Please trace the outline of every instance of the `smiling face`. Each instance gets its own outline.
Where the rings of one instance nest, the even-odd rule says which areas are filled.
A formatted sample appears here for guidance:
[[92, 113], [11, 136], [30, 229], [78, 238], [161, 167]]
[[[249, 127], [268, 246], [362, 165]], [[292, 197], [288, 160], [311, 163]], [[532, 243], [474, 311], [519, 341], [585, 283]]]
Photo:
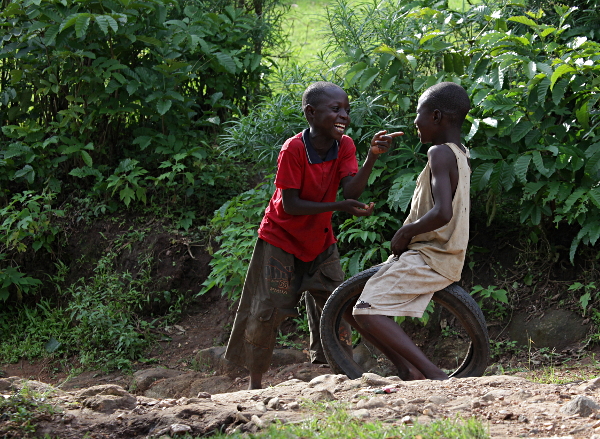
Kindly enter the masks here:
[[305, 114], [311, 129], [311, 138], [319, 142], [330, 142], [334, 140], [340, 140], [350, 123], [350, 106], [348, 96], [342, 89], [335, 87], [331, 87], [320, 98], [318, 103], [315, 106], [309, 105], [305, 108]]

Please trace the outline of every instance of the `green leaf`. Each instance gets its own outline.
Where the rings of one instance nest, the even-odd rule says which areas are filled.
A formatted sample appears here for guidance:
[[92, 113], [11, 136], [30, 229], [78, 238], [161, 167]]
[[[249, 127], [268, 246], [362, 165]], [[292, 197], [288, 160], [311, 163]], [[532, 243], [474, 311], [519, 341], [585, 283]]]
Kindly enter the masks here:
[[588, 105], [589, 101], [587, 99], [582, 102], [580, 101], [577, 102], [578, 105], [576, 111], [576, 117], [578, 121], [584, 129], [589, 129], [589, 117], [590, 117]]
[[498, 150], [492, 147], [478, 147], [476, 148], [471, 148], [470, 151], [471, 155], [471, 159], [495, 160], [500, 160], [504, 157], [498, 152]]
[[58, 34], [60, 30], [60, 25], [59, 27], [58, 23], [47, 28], [44, 35], [44, 44], [48, 46], [52, 45], [55, 41], [56, 37]]
[[90, 21], [90, 15], [92, 14], [80, 14], [77, 18], [75, 23], [75, 27], [76, 33], [77, 38], [81, 38], [85, 37]]
[[534, 28], [538, 28], [539, 27], [535, 22], [529, 18], [524, 16], [515, 16], [513, 17], [509, 17], [507, 21], [511, 21], [527, 25]]
[[107, 16], [103, 15], [97, 15], [96, 17], [95, 15], [95, 20], [98, 26], [105, 35], [109, 34], [108, 33], [108, 28], [109, 24], [108, 21]]
[[59, 30], [61, 32], [66, 29], [74, 25], [78, 17], [78, 14], [73, 14], [69, 16], [61, 23]]
[[471, 186], [473, 189], [481, 191], [488, 184], [490, 176], [494, 167], [494, 163], [486, 162], [477, 167], [473, 172], [471, 178]]
[[377, 77], [379, 74], [379, 68], [373, 67], [369, 68], [364, 71], [361, 77], [360, 84], [360, 89], [364, 91]]
[[568, 73], [575, 72], [574, 68], [567, 64], [561, 64], [556, 68], [552, 74], [551, 79], [551, 89], [553, 89], [556, 82], [564, 75]]
[[167, 113], [171, 107], [173, 101], [169, 100], [158, 100], [156, 106], [157, 110], [161, 116]]
[[157, 47], [162, 47], [163, 43], [159, 40], [157, 38], [140, 35], [136, 35], [136, 39], [145, 43], [153, 45]]
[[513, 130], [511, 134], [511, 141], [515, 143], [522, 139], [528, 132], [532, 129], [533, 125], [532, 123], [526, 120], [522, 119], [517, 124]]
[[221, 52], [217, 52], [216, 51], [215, 56], [219, 62], [220, 65], [228, 72], [235, 75], [237, 67], [235, 62], [231, 56], [225, 53]]
[[526, 183], [526, 176], [531, 159], [531, 155], [527, 154], [528, 155], [523, 155], [518, 158], [514, 163], [514, 171], [515, 175], [520, 182], [524, 184]]
[[90, 167], [93, 166], [93, 162], [92, 158], [88, 152], [84, 150], [81, 150], [81, 155], [83, 160], [86, 165]]
[[551, 174], [552, 176], [553, 171], [546, 168], [543, 161], [540, 151], [536, 150], [532, 152], [532, 156], [533, 162], [539, 172], [546, 177], [550, 177]]

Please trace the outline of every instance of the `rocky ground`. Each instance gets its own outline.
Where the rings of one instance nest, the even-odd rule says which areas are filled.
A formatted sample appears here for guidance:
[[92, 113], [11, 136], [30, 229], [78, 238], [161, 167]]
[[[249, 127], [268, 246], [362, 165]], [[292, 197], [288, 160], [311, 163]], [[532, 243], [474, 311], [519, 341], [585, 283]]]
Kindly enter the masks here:
[[[185, 381], [179, 372], [166, 369], [150, 369], [135, 375], [128, 389], [116, 384], [104, 384], [78, 390], [65, 390], [36, 381], [29, 381], [15, 377], [0, 379], [0, 393], [7, 395], [25, 387], [55, 408], [54, 413], [38, 419], [36, 435], [65, 438], [144, 438], [173, 438], [185, 433], [201, 436], [217, 431], [243, 431], [254, 432], [273, 422], [294, 422], [316, 416], [306, 401], [328, 402], [330, 410], [343, 405], [354, 417], [366, 420], [379, 420], [386, 423], [410, 425], [415, 422], [426, 423], [436, 419], [475, 416], [488, 425], [491, 438], [535, 437], [600, 438], [600, 378], [561, 385], [535, 383], [520, 377], [502, 375], [435, 381], [402, 382], [398, 377], [384, 377], [367, 372], [359, 379], [349, 380], [346, 376], [327, 374], [328, 369], [304, 365], [304, 379], [293, 378], [301, 369], [288, 370], [288, 378], [276, 385], [260, 390], [236, 390], [246, 385], [240, 378], [230, 381], [228, 392], [212, 394], [202, 390], [202, 377], [192, 381], [186, 376], [188, 385], [183, 393], [175, 391], [176, 384], [164, 385], [179, 376], [179, 382]], [[0, 432], [12, 437], [7, 422], [0, 422]], [[224, 377], [212, 376], [211, 381], [228, 380]], [[172, 397], [165, 397], [169, 387]]]

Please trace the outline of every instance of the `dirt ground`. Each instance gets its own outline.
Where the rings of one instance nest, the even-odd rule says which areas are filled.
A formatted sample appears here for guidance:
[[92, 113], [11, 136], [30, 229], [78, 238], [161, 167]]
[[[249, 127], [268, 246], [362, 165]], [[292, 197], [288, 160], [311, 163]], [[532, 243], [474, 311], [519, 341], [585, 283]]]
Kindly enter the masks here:
[[[185, 310], [179, 322], [159, 332], [153, 350], [129, 372], [88, 371], [77, 374], [77, 361], [52, 362], [45, 360], [30, 362], [24, 359], [14, 364], [0, 364], [0, 394], [6, 397], [26, 385], [40, 390], [60, 410], [48, 419], [40, 419], [37, 433], [63, 438], [123, 438], [174, 437], [183, 432], [206, 436], [215, 431], [255, 431], [276, 419], [292, 422], [315, 415], [301, 402], [339, 400], [358, 417], [387, 423], [409, 425], [413, 422], [430, 422], [441, 417], [474, 416], [488, 424], [492, 437], [558, 437], [591, 438], [600, 427], [600, 381], [594, 380], [600, 369], [595, 350], [580, 351], [577, 345], [549, 357], [535, 348], [495, 358], [484, 377], [456, 379], [444, 382], [405, 382], [369, 374], [358, 380], [347, 380], [342, 376], [334, 376], [327, 365], [310, 365], [306, 351], [307, 339], [295, 335], [294, 324], [287, 322], [283, 329], [298, 349], [289, 349], [292, 359], [274, 365], [263, 378], [264, 390], [246, 391], [247, 377], [244, 371], [229, 371], [220, 377], [216, 368], [199, 361], [199, 352], [224, 346], [228, 338], [235, 311], [217, 289], [195, 299]], [[140, 254], [150, 248], [156, 261], [152, 269], [157, 282], [168, 279], [163, 289], [179, 288], [195, 295], [208, 274], [210, 258], [205, 251], [182, 238], [175, 239], [169, 235], [148, 233], [144, 239], [134, 241], [121, 253], [120, 262], [123, 269], [133, 270]], [[97, 259], [129, 226], [129, 222], [97, 223], [83, 233], [75, 233], [66, 251], [71, 253], [63, 260], [86, 261]], [[163, 375], [151, 387], [141, 388], [135, 377], [167, 371], [176, 379], [183, 377], [203, 386], [201, 392], [192, 387], [158, 391], [158, 383], [168, 381]], [[494, 338], [502, 331], [500, 322], [488, 321], [488, 327]], [[11, 438], [10, 427], [0, 415], [0, 432]], [[488, 265], [495, 263], [493, 253], [485, 256]], [[542, 299], [528, 298], [527, 305], [541, 303]], [[381, 392], [387, 386], [392, 386], [389, 394]]]

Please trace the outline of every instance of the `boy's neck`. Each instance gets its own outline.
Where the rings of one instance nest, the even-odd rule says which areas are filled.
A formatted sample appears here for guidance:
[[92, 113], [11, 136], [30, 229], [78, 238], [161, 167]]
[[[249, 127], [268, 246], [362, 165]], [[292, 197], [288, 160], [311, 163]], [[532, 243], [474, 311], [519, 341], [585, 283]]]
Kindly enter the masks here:
[[439, 133], [439, 135], [435, 137], [432, 143], [436, 145], [447, 143], [452, 143], [456, 145], [464, 151], [464, 147], [462, 146], [460, 129], [448, 129]]
[[323, 158], [327, 155], [327, 153], [331, 147], [335, 145], [335, 139], [322, 137], [317, 135], [311, 130], [309, 133], [311, 144], [314, 150]]

